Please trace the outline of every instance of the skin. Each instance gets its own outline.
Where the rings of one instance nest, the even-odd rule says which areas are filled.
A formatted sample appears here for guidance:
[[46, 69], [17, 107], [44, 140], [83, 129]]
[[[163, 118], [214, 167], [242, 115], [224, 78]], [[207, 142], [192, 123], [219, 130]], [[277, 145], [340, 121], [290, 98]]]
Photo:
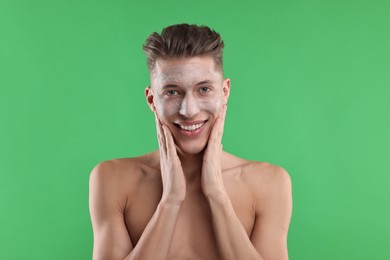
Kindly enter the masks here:
[[[222, 71], [216, 67], [212, 58], [207, 56], [170, 60], [157, 60], [155, 68], [151, 75], [151, 87], [146, 88], [145, 93], [147, 102], [155, 116], [159, 150], [136, 158], [125, 158], [102, 162], [93, 169], [90, 179], [90, 208], [94, 234], [94, 246], [93, 259], [271, 259], [288, 259], [287, 248], [287, 234], [292, 211], [291, 182], [288, 173], [280, 167], [263, 162], [253, 162], [242, 159], [223, 151], [221, 143], [230, 89], [230, 79], [223, 79]], [[202, 123], [200, 130], [190, 133], [181, 129], [179, 125], [192, 125]]]
[[[151, 80], [152, 88], [146, 88], [147, 102], [160, 120], [162, 124], [166, 125], [173, 136], [175, 143], [178, 147], [179, 154], [183, 155], [198, 154], [203, 150], [207, 143], [213, 123], [223, 108], [222, 104], [226, 104], [230, 93], [230, 79], [223, 80], [220, 70], [215, 68], [214, 63], [210, 57], [181, 60], [161, 60], [156, 62], [155, 69], [151, 76]], [[208, 120], [205, 126], [207, 128], [199, 138], [183, 138], [173, 123], [177, 123], [189, 121], [203, 121]], [[195, 84], [209, 80], [210, 83], [205, 83], [198, 85]]]

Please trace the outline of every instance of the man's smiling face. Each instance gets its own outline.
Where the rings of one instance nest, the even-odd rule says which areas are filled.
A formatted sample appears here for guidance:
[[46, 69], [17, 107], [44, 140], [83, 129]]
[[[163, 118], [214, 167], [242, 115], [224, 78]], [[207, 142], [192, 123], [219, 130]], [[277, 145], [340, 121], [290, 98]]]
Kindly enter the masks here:
[[228, 100], [230, 88], [230, 79], [223, 79], [222, 70], [216, 67], [212, 57], [207, 56], [165, 60], [159, 59], [156, 62], [155, 67], [150, 77], [151, 82], [151, 86], [146, 89], [147, 100], [152, 110], [156, 112], [159, 119], [164, 124], [171, 130], [173, 136], [179, 152], [190, 154], [196, 154], [202, 151], [206, 146], [211, 129], [223, 106]]

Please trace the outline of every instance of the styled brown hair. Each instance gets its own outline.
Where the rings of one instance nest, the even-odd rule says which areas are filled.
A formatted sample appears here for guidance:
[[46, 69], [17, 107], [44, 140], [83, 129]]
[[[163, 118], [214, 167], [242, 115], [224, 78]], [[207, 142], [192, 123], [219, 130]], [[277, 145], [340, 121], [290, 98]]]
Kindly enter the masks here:
[[214, 60], [216, 66], [222, 70], [223, 66], [222, 61], [224, 43], [218, 33], [206, 26], [201, 26], [185, 24], [177, 24], [165, 27], [159, 35], [157, 32], [152, 33], [146, 40], [143, 49], [146, 53], [149, 72], [153, 71], [157, 59], [182, 58], [200, 56], [211, 56]]

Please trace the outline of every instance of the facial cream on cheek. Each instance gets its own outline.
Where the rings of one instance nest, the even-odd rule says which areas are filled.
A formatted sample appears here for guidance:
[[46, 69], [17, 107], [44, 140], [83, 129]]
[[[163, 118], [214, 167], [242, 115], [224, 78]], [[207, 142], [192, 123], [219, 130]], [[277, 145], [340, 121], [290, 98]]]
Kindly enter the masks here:
[[209, 112], [215, 113], [219, 113], [220, 109], [221, 111], [222, 103], [222, 98], [219, 96], [221, 95], [214, 95], [200, 101], [201, 105], [201, 108]]
[[159, 102], [158, 109], [159, 113], [158, 114], [163, 118], [167, 120], [169, 120], [169, 118], [175, 117], [179, 113], [180, 107], [180, 102], [177, 100], [170, 100], [168, 101], [163, 101]]
[[216, 98], [217, 99], [204, 100], [199, 102], [199, 106], [201, 110], [209, 113], [215, 115], [213, 116], [217, 117], [220, 111], [222, 106], [222, 102], [221, 100]]

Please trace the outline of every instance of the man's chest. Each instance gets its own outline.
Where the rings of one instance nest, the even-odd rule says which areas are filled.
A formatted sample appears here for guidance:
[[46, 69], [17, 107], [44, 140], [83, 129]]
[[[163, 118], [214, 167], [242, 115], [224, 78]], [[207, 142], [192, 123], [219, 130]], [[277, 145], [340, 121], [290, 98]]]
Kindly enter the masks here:
[[[176, 223], [174, 235], [172, 240], [170, 253], [173, 259], [184, 259], [188, 257], [192, 259], [218, 259], [216, 241], [213, 225], [213, 215], [207, 200], [201, 192], [188, 192], [185, 200], [182, 204], [180, 210]], [[132, 194], [131, 202], [125, 207], [124, 216], [129, 235], [135, 247], [142, 234], [157, 208], [161, 198], [161, 189], [156, 187], [148, 189], [141, 189]], [[227, 189], [230, 200], [236, 214], [247, 233], [250, 237], [254, 224], [255, 217], [253, 202], [248, 191], [236, 184], [234, 187], [227, 185]]]

